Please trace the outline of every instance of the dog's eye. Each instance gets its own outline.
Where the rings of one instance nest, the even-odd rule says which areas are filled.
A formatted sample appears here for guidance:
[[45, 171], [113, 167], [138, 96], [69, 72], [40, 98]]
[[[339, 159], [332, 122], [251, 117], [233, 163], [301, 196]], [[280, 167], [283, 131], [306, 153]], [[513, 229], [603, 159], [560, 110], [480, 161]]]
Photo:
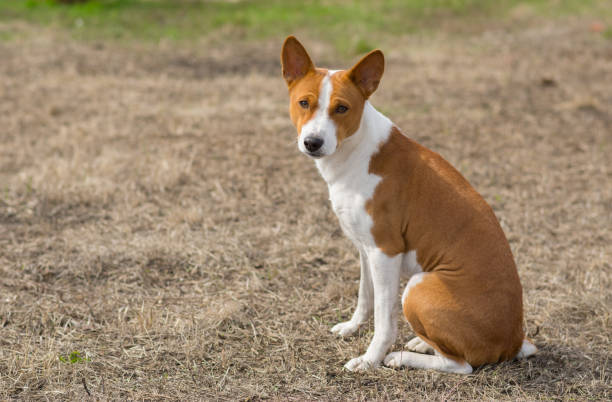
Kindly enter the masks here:
[[300, 100], [299, 103], [302, 108], [307, 109], [308, 109], [309, 105], [308, 101], [306, 100]]
[[345, 113], [348, 109], [349, 108], [343, 105], [338, 105], [335, 110], [335, 112], [341, 114]]

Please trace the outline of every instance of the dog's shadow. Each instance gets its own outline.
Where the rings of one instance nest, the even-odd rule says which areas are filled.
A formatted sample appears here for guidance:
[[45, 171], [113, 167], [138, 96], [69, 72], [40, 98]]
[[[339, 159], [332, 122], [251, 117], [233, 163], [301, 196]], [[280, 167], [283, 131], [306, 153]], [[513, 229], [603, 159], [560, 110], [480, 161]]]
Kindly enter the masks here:
[[593, 387], [602, 387], [602, 392], [609, 378], [609, 371], [606, 356], [589, 356], [587, 351], [565, 345], [537, 343], [537, 338], [533, 340], [538, 348], [537, 354], [525, 359], [516, 359], [496, 364], [488, 364], [477, 368], [472, 375], [477, 382], [488, 382], [486, 378], [494, 378], [499, 391], [500, 383], [505, 383], [506, 387], [500, 390], [503, 393], [517, 395], [512, 389], [518, 387], [529, 395], [537, 394], [548, 395], [557, 395], [561, 398], [579, 398], [592, 392]]

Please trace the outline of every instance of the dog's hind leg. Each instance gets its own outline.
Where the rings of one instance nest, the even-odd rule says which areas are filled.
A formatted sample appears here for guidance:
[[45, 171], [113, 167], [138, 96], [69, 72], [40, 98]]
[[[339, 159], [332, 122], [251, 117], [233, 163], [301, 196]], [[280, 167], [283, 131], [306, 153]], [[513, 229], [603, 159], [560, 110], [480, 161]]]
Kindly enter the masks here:
[[463, 360], [456, 360], [443, 356], [436, 351], [434, 356], [406, 351], [400, 351], [388, 354], [384, 360], [384, 364], [389, 367], [395, 368], [399, 368], [403, 366], [422, 369], [432, 369], [445, 372], [463, 374], [470, 374], [473, 370], [472, 366]]
[[417, 336], [412, 339], [406, 344], [406, 348], [411, 351], [423, 354], [434, 354], [434, 348], [419, 337]]

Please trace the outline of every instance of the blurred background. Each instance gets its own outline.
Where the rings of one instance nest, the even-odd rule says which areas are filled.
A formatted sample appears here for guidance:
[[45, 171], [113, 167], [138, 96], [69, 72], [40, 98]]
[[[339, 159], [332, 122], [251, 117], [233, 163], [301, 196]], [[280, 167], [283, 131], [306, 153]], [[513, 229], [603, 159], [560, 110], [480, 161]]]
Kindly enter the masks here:
[[[409, 34], [430, 35], [442, 32], [472, 34], [490, 29], [501, 29], [523, 24], [541, 22], [555, 19], [560, 23], [566, 18], [578, 16], [592, 16], [587, 28], [607, 38], [611, 37], [609, 2], [600, 0], [450, 0], [360, 1], [324, 0], [293, 2], [271, 0], [267, 1], [133, 0], [4, 0], [0, 6], [0, 18], [5, 21], [20, 21], [65, 31], [73, 38], [95, 40], [135, 40], [155, 43], [162, 41], [189, 41], [209, 39], [259, 40], [272, 37], [281, 38], [289, 32], [302, 33], [334, 45], [345, 56], [363, 52], [385, 41], [392, 41], [398, 36]], [[2, 36], [8, 38], [19, 33], [3, 31]]]
[[[0, 399], [307, 400], [433, 399], [508, 400], [561, 399], [611, 399], [612, 175], [612, 1], [604, 0], [211, 1], [183, 0], [0, 0]], [[382, 48], [386, 59], [385, 75], [371, 102], [409, 136], [447, 158], [491, 204], [509, 240], [524, 288], [525, 329], [540, 351], [528, 360], [481, 367], [468, 378], [417, 370], [380, 369], [367, 373], [347, 373], [342, 364], [365, 351], [374, 330], [371, 321], [350, 339], [335, 338], [328, 329], [349, 318], [355, 306], [359, 275], [357, 251], [342, 233], [329, 205], [327, 189], [311, 161], [298, 152], [279, 63], [281, 42], [289, 34], [297, 35], [319, 67], [348, 68], [370, 49]], [[400, 333], [393, 350], [401, 350], [413, 334], [399, 315]]]

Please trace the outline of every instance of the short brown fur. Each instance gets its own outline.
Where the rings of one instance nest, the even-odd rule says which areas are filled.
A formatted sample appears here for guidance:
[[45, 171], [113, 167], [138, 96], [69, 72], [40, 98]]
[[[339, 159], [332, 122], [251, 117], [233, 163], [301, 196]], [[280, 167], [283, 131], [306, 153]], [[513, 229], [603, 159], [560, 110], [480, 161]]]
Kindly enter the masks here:
[[416, 250], [418, 262], [427, 273], [421, 283], [411, 289], [404, 303], [404, 313], [415, 333], [444, 355], [457, 360], [464, 360], [474, 367], [513, 358], [519, 352], [524, 336], [522, 326], [522, 290], [510, 247], [492, 209], [459, 172], [437, 154], [409, 139], [394, 127], [387, 142], [383, 144], [370, 162], [369, 171], [383, 178], [365, 207], [373, 220], [372, 234], [378, 247], [390, 256]]

